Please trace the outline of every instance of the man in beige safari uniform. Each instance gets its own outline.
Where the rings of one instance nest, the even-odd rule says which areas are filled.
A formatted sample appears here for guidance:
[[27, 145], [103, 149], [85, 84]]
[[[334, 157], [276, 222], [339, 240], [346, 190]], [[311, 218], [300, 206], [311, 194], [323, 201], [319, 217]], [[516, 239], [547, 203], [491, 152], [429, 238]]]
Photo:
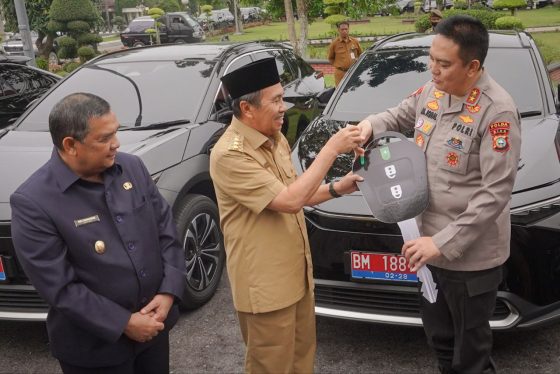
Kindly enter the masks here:
[[320, 185], [338, 154], [348, 152], [360, 146], [364, 140], [356, 126], [349, 126], [341, 130], [330, 139], [305, 173], [297, 177], [290, 160], [290, 150], [287, 140], [280, 132], [286, 109], [283, 100], [283, 93], [274, 58], [254, 62], [224, 76], [222, 81], [233, 100], [234, 119], [211, 152], [210, 171], [217, 197], [227, 257], [227, 266], [234, 302], [246, 348], [246, 371], [250, 373], [309, 373], [313, 371], [316, 342], [314, 308], [312, 263], [302, 206], [313, 205], [356, 190], [356, 181], [362, 179], [356, 175], [348, 175], [336, 183]]
[[379, 114], [370, 116], [358, 125], [366, 139], [373, 134], [389, 130], [402, 131], [414, 129], [414, 142], [424, 150], [427, 162], [430, 203], [418, 220], [423, 237], [403, 243], [402, 251], [414, 271], [427, 262], [439, 290], [436, 303], [431, 304], [422, 298], [421, 311], [424, 328], [430, 345], [438, 356], [439, 368], [442, 373], [479, 373], [496, 372], [491, 356], [492, 338], [489, 321], [494, 309], [498, 285], [502, 279], [501, 266], [509, 256], [510, 234], [510, 199], [518, 165], [521, 141], [519, 113], [510, 95], [491, 78], [483, 67], [488, 48], [488, 33], [479, 21], [467, 16], [456, 16], [443, 20], [438, 24], [430, 50], [430, 65], [432, 80], [395, 107]]
[[343, 21], [337, 25], [339, 36], [330, 43], [328, 51], [328, 60], [335, 68], [334, 77], [335, 75], [335, 85], [337, 86], [352, 65], [363, 52], [358, 40], [350, 36], [349, 35], [349, 22]]

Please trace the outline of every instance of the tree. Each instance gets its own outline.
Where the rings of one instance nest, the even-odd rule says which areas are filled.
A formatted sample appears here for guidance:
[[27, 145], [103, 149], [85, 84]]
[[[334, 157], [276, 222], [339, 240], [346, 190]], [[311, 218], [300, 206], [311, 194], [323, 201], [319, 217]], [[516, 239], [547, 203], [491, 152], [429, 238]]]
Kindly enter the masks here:
[[83, 51], [83, 57], [92, 55], [89, 50], [80, 48], [84, 46], [96, 50], [97, 44], [103, 40], [96, 32], [95, 34], [90, 32], [96, 25], [99, 19], [99, 13], [90, 0], [53, 0], [49, 12], [49, 21], [47, 26], [50, 32], [63, 32], [65, 35], [57, 39], [59, 44], [60, 49], [57, 53], [59, 58], [72, 58], [76, 57], [78, 49]]
[[[48, 57], [53, 48], [53, 44], [56, 34], [48, 30], [47, 26], [49, 19], [49, 10], [53, 0], [35, 0], [26, 2], [26, 7], [31, 30], [38, 32], [38, 37], [36, 41], [36, 45], [38, 50], [38, 54], [48, 59]], [[15, 32], [18, 31], [17, 18], [13, 0], [0, 0], [0, 6], [6, 22], [6, 30]]]
[[511, 11], [511, 15], [514, 17], [518, 8], [523, 8], [527, 7], [527, 1], [525, 0], [495, 0], [493, 3], [493, 8], [496, 9], [508, 9]]

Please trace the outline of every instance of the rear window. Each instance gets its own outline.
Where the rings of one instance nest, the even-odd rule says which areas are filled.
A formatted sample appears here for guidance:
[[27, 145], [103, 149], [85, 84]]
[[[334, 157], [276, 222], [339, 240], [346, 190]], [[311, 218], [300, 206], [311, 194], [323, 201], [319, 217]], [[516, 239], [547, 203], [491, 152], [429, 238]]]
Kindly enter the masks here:
[[131, 32], [143, 32], [147, 29], [149, 28], [153, 28], [153, 24], [154, 24], [153, 20], [145, 19], [147, 20], [134, 20], [130, 23], [128, 28], [130, 33]]
[[[392, 50], [370, 53], [362, 60], [343, 90], [332, 115], [332, 119], [358, 121], [373, 113], [377, 113], [395, 106], [409, 94], [413, 92], [431, 79], [431, 74], [428, 69], [429, 59], [429, 49], [408, 49], [406, 50]], [[533, 62], [530, 50], [526, 49], [502, 48], [490, 48], [484, 66], [489, 73], [513, 98], [518, 108], [520, 113], [543, 112], [543, 102], [539, 85], [539, 80]]]

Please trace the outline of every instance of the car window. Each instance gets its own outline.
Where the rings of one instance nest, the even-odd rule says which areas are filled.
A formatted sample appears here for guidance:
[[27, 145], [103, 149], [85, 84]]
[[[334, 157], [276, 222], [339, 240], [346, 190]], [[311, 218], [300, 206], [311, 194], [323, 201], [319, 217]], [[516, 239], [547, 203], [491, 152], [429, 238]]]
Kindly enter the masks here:
[[52, 107], [66, 95], [76, 92], [88, 92], [100, 96], [109, 102], [121, 125], [125, 127], [143, 126], [163, 122], [183, 119], [193, 121], [197, 114], [206, 91], [215, 62], [202, 59], [186, 59], [174, 61], [152, 61], [121, 63], [107, 63], [84, 66], [66, 79], [40, 103], [22, 122], [17, 130], [48, 131], [47, 119]]
[[289, 64], [281, 53], [277, 50], [268, 50], [266, 51], [260, 52], [253, 54], [253, 59], [256, 61], [267, 58], [273, 57], [276, 59], [276, 63], [282, 86], [286, 86], [297, 78], [296, 72], [292, 70]]
[[[333, 110], [332, 119], [358, 121], [373, 113], [377, 113], [395, 106], [409, 94], [413, 92], [431, 79], [431, 74], [428, 68], [428, 49], [409, 49], [405, 50], [392, 50], [369, 53], [364, 58], [344, 87], [342, 93]], [[498, 48], [490, 48], [485, 63], [485, 67], [490, 74], [513, 98], [521, 113], [534, 111], [542, 112], [543, 106], [537, 73], [533, 64], [531, 54], [528, 49]]]
[[154, 24], [153, 20], [145, 19], [147, 20], [134, 20], [130, 23], [129, 28], [130, 32], [143, 32], [147, 29], [149, 28], [153, 28], [153, 24]]

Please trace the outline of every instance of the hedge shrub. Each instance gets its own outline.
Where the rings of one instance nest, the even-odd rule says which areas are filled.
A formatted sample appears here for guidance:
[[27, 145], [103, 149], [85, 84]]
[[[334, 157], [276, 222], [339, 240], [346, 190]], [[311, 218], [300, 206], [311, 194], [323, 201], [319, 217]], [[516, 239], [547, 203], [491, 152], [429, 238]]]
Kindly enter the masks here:
[[505, 16], [497, 19], [495, 23], [495, 28], [499, 30], [523, 30], [524, 28], [522, 22], [518, 17], [512, 16]]
[[332, 15], [324, 19], [324, 22], [331, 25], [331, 26], [335, 26], [340, 22], [344, 21], [348, 21], [349, 18], [346, 16], [338, 14], [334, 14], [336, 15]]
[[95, 21], [97, 12], [90, 0], [53, 0], [50, 8], [49, 15], [50, 19], [56, 21], [64, 23], [75, 20]]
[[48, 60], [43, 57], [37, 57], [35, 60], [36, 66], [41, 69], [44, 70], [48, 71], [49, 65]]
[[80, 58], [81, 61], [84, 62], [91, 59], [95, 56], [95, 52], [93, 48], [88, 46], [82, 46], [84, 47], [80, 47], [77, 51], [77, 54]]
[[66, 28], [70, 31], [77, 33], [80, 33], [89, 32], [91, 27], [90, 24], [84, 21], [80, 20], [73, 20], [75, 21], [71, 21], [66, 24]]
[[63, 70], [68, 73], [69, 73], [73, 71], [78, 68], [81, 64], [77, 62], [72, 61], [65, 64], [64, 63]]
[[[487, 29], [495, 29], [496, 27], [495, 23], [498, 18], [508, 15], [506, 13], [497, 11], [490, 10], [476, 9], [468, 9], [464, 10], [458, 9], [451, 9], [443, 11], [444, 19], [456, 15], [468, 15], [480, 20]], [[417, 32], [424, 32], [431, 27], [429, 19], [429, 14], [426, 14], [419, 17], [418, 18], [415, 24], [415, 28]]]

